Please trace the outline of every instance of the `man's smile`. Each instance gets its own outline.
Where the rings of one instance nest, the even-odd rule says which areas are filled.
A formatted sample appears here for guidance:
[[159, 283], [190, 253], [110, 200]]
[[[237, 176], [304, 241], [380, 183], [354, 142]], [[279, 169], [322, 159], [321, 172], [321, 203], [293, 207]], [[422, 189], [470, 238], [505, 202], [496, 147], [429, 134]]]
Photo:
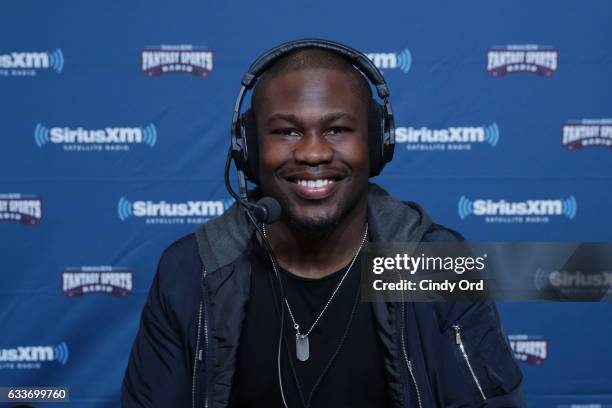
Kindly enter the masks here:
[[334, 194], [338, 190], [339, 184], [347, 177], [344, 173], [336, 171], [327, 171], [323, 172], [296, 172], [281, 177], [288, 184], [290, 189], [300, 197], [307, 200], [321, 200]]

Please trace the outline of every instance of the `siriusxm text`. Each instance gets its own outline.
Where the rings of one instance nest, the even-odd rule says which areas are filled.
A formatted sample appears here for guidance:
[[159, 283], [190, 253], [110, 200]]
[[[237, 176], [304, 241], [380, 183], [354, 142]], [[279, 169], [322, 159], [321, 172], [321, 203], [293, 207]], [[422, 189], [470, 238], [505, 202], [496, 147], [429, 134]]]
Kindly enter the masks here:
[[12, 52], [14, 53], [0, 55], [0, 68], [49, 68], [50, 64], [49, 54], [45, 52]]
[[143, 143], [143, 133], [142, 128], [136, 127], [107, 128], [94, 130], [87, 130], [80, 127], [75, 129], [64, 127], [56, 127], [49, 129], [50, 141], [57, 144], [66, 143]]
[[4, 349], [0, 349], [0, 362], [8, 361], [9, 362], [27, 362], [50, 361], [55, 360], [54, 350], [52, 346], [30, 346], [26, 347], [21, 347]]
[[482, 127], [451, 127], [443, 129], [431, 129], [424, 127], [419, 128], [407, 127], [398, 127], [396, 130], [396, 143], [481, 143], [485, 142], [485, 129]]
[[505, 200], [493, 201], [495, 200], [475, 200], [473, 203], [473, 213], [476, 215], [559, 215], [563, 214], [563, 202], [560, 200], [531, 200], [516, 202], [509, 202]]
[[224, 201], [190, 201], [183, 203], [168, 203], [164, 201], [159, 202], [147, 201], [135, 201], [133, 204], [133, 215], [140, 217], [171, 216], [200, 216], [205, 217], [221, 215], [224, 211]]

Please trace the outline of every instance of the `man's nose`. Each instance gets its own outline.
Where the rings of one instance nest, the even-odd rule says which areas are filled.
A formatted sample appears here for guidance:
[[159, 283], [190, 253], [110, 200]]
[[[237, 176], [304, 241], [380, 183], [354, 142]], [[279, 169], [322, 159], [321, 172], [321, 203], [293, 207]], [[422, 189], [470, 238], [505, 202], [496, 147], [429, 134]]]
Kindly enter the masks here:
[[330, 163], [333, 157], [333, 150], [328, 141], [318, 130], [311, 130], [303, 135], [294, 151], [294, 157], [297, 162], [313, 166], [324, 163]]

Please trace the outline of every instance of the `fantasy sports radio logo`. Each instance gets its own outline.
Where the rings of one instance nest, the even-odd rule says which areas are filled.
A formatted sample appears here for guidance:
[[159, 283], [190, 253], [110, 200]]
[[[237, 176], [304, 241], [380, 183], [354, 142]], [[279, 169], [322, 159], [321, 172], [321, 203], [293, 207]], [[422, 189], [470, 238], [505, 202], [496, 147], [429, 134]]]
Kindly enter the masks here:
[[562, 126], [562, 145], [570, 151], [575, 151], [587, 147], [603, 147], [612, 148], [612, 119], [584, 119], [577, 121], [569, 121]]
[[509, 342], [515, 358], [517, 361], [526, 363], [530, 365], [540, 365], [548, 358], [548, 341], [540, 337], [536, 337], [522, 334], [520, 335], [508, 335]]
[[558, 51], [550, 47], [534, 45], [509, 45], [505, 46], [497, 46], [487, 50], [487, 70], [494, 78], [516, 73], [530, 73], [538, 76], [549, 77], [558, 69], [558, 59], [559, 55]]
[[83, 295], [94, 294], [103, 294], [121, 297], [126, 297], [132, 292], [133, 286], [133, 273], [125, 268], [109, 266], [82, 266], [74, 268], [67, 268], [62, 274], [61, 279], [62, 287], [61, 289], [64, 294], [70, 297], [79, 297]]
[[17, 193], [9, 193], [7, 194], [0, 194], [0, 221], [13, 221], [28, 225], [33, 225], [38, 223], [42, 218], [42, 202], [40, 198], [32, 195], [24, 195]]
[[396, 128], [395, 142], [399, 144], [405, 144], [407, 150], [430, 151], [438, 150], [461, 151], [471, 150], [475, 145], [487, 145], [494, 147], [499, 143], [500, 134], [498, 125], [495, 122], [487, 126], [471, 127], [452, 127], [439, 129], [404, 127], [400, 127]]
[[462, 195], [458, 202], [458, 211], [459, 217], [463, 220], [470, 216], [483, 217], [486, 223], [549, 223], [555, 217], [559, 217], [564, 216], [571, 220], [575, 218], [577, 211], [577, 201], [574, 196], [564, 199], [535, 200], [515, 201], [483, 199], [478, 199], [472, 200]]
[[64, 59], [63, 52], [59, 48], [52, 51], [44, 52], [13, 52], [5, 54], [0, 54], [0, 76], [12, 76], [16, 77], [35, 76], [38, 72], [46, 70], [54, 71], [58, 73], [62, 73], [64, 66]]
[[200, 47], [195, 47], [191, 45], [164, 45], [156, 47], [147, 47], [141, 51], [141, 71], [146, 75], [150, 77], [154, 77], [169, 73], [186, 73], [200, 77], [206, 77], [213, 69], [213, 51]]
[[412, 55], [408, 48], [398, 52], [376, 53], [367, 53], [366, 55], [374, 64], [378, 69], [387, 70], [397, 69], [406, 74], [409, 72], [412, 64]]
[[62, 127], [53, 127], [49, 128], [39, 123], [35, 126], [34, 133], [34, 139], [37, 146], [42, 148], [49, 144], [54, 145], [60, 145], [64, 151], [129, 151], [132, 145], [148, 145], [151, 149], [156, 145], [158, 134], [156, 127], [153, 123], [147, 125], [143, 127], [127, 127], [113, 128], [109, 127], [101, 129], [90, 129]]
[[144, 219], [146, 224], [199, 224], [205, 222], [214, 217], [222, 215], [234, 203], [234, 199], [202, 201], [192, 201], [171, 203], [164, 201], [136, 201], [132, 202], [122, 196], [117, 203], [117, 212], [120, 220], [125, 221], [132, 217]]
[[62, 342], [56, 345], [36, 346], [20, 346], [12, 348], [4, 348], [0, 349], [0, 370], [5, 369], [39, 369], [51, 363], [58, 363], [62, 365], [66, 365], [69, 357], [69, 350], [66, 342]]

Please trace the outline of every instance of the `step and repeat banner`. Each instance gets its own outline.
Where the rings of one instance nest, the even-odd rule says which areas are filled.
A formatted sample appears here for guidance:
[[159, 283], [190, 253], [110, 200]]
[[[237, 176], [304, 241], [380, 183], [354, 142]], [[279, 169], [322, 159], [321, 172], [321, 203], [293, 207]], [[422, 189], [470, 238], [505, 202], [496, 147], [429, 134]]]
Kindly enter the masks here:
[[[437, 222], [456, 229], [473, 241], [612, 242], [612, 4], [606, 1], [430, 2], [272, 2], [176, 1], [46, 2], [29, 0], [0, 4], [0, 110], [0, 386], [69, 386], [72, 407], [119, 407], [119, 388], [142, 308], [162, 250], [173, 241], [193, 231], [197, 225], [223, 213], [232, 203], [222, 181], [232, 111], [241, 77], [254, 58], [272, 46], [296, 38], [317, 37], [343, 42], [367, 53], [388, 80], [397, 127], [395, 159], [375, 181], [399, 198], [420, 202]], [[499, 303], [504, 327], [525, 376], [525, 389], [531, 407], [612, 407], [612, 305], [601, 303]]]

